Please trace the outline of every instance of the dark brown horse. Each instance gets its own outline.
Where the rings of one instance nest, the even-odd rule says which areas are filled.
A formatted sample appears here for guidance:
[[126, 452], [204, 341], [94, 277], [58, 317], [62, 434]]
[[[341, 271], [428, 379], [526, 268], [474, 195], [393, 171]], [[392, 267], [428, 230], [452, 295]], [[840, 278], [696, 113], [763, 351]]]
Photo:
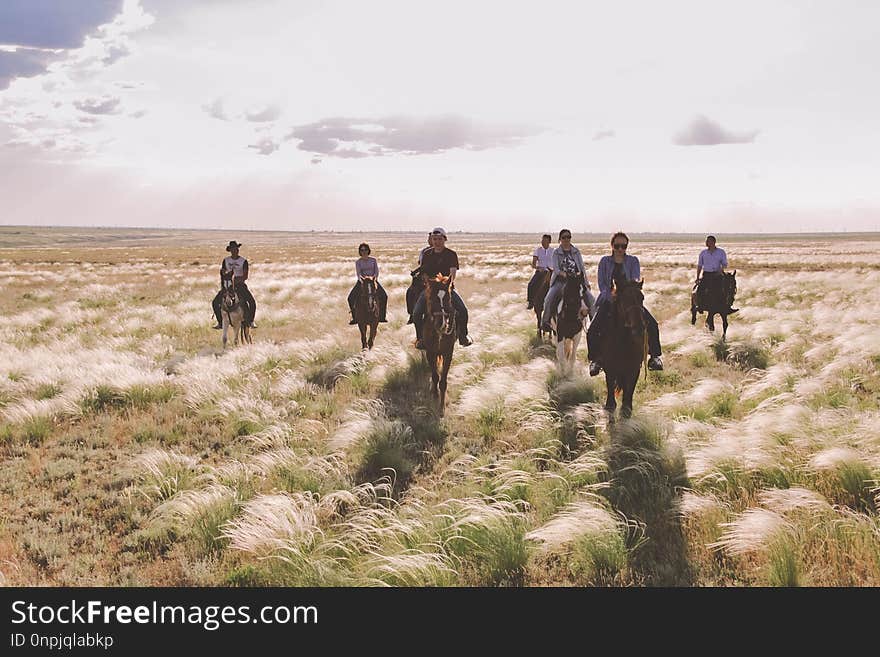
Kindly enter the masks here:
[[[359, 291], [355, 302], [354, 317], [357, 322], [361, 335], [362, 349], [372, 349], [379, 321], [380, 313], [379, 303], [376, 295], [377, 285], [375, 278], [371, 276], [362, 276], [359, 283]], [[367, 338], [367, 327], [369, 327], [369, 338]]]
[[418, 299], [424, 287], [421, 274], [421, 268], [419, 267], [410, 272], [411, 278], [411, 283], [407, 290], [405, 295], [407, 311], [407, 314], [411, 316], [412, 314]]
[[622, 406], [621, 413], [624, 418], [632, 415], [633, 396], [642, 365], [646, 363], [648, 347], [647, 331], [643, 313], [643, 281], [627, 281], [619, 286], [613, 285], [611, 306], [607, 329], [603, 333], [600, 346], [601, 360], [605, 372], [607, 392], [605, 409], [613, 414], [617, 406], [615, 398], [616, 393], [622, 393]]
[[537, 335], [538, 339], [543, 339], [545, 331], [541, 330], [541, 322], [544, 305], [544, 299], [549, 290], [552, 274], [552, 270], [545, 270], [533, 289], [533, 297], [531, 300], [536, 317]]
[[732, 273], [726, 272], [719, 277], [703, 277], [699, 283], [694, 286], [691, 297], [692, 326], [696, 322], [697, 313], [707, 312], [706, 324], [710, 331], [714, 332], [715, 328], [714, 317], [717, 314], [721, 316], [723, 328], [722, 339], [726, 339], [729, 310], [733, 304], [737, 288], [736, 279], [736, 269]]
[[425, 277], [425, 289], [426, 309], [422, 337], [426, 358], [431, 369], [432, 383], [432, 394], [439, 397], [439, 407], [441, 416], [445, 408], [448, 372], [450, 368], [457, 334], [456, 314], [452, 300], [453, 287], [449, 277], [438, 274], [432, 278]]
[[586, 313], [586, 305], [582, 298], [582, 288], [584, 284], [583, 273], [567, 276], [562, 292], [558, 311], [555, 318], [551, 322], [555, 327], [557, 346], [557, 367], [562, 374], [573, 372], [577, 350], [584, 324], [581, 312], [582, 308]]

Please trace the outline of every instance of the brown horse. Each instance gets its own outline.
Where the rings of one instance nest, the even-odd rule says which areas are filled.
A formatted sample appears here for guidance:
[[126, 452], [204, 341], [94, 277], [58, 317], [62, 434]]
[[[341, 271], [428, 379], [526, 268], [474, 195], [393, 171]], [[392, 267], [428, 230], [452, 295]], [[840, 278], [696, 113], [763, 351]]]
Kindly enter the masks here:
[[605, 409], [613, 414], [617, 406], [615, 395], [622, 392], [622, 406], [621, 413], [623, 417], [631, 417], [634, 392], [642, 365], [646, 363], [648, 339], [643, 312], [644, 297], [642, 291], [643, 281], [627, 281], [619, 286], [612, 285], [612, 300], [607, 329], [603, 332], [600, 348], [607, 389]]
[[545, 331], [541, 330], [541, 322], [544, 305], [544, 298], [549, 290], [552, 274], [552, 270], [546, 270], [540, 278], [534, 288], [532, 302], [536, 317], [537, 337], [543, 340]]
[[431, 369], [432, 383], [432, 394], [439, 397], [439, 407], [441, 416], [445, 408], [448, 372], [450, 368], [456, 339], [457, 329], [456, 314], [452, 300], [453, 287], [449, 277], [438, 274], [432, 278], [425, 277], [425, 289], [426, 309], [422, 339], [428, 363]]
[[567, 276], [562, 292], [558, 310], [556, 317], [551, 320], [551, 325], [555, 326], [557, 345], [557, 367], [562, 375], [573, 371], [579, 342], [584, 325], [581, 310], [586, 311], [586, 305], [582, 299], [583, 273]]
[[723, 329], [722, 340], [726, 339], [729, 310], [732, 306], [737, 291], [736, 276], [736, 269], [732, 273], [726, 272], [719, 277], [704, 277], [694, 287], [691, 298], [692, 325], [696, 323], [697, 313], [707, 312], [706, 324], [710, 331], [714, 332], [715, 328], [714, 317], [717, 314], [721, 316]]
[[[362, 276], [359, 281], [359, 291], [355, 302], [354, 317], [357, 322], [361, 335], [362, 349], [372, 349], [379, 321], [380, 312], [379, 303], [376, 296], [377, 284], [375, 278], [371, 276]], [[367, 327], [369, 327], [369, 339], [367, 335]]]

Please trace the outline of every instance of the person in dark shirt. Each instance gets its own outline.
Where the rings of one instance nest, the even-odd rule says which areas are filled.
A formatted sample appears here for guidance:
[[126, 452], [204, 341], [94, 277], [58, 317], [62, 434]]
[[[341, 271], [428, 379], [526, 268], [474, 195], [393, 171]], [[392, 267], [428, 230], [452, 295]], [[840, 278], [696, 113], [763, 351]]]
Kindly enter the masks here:
[[[459, 266], [456, 251], [446, 248], [447, 235], [443, 228], [437, 227], [431, 233], [432, 249], [428, 251], [423, 251], [421, 258], [421, 272], [423, 279], [435, 276], [439, 274], [450, 277], [453, 283]], [[468, 321], [468, 312], [463, 300], [453, 288], [452, 295], [452, 302], [456, 310], [460, 345], [465, 347], [471, 345], [472, 341], [468, 335], [467, 325]], [[414, 307], [412, 317], [416, 332], [416, 348], [423, 349], [422, 338], [422, 329], [426, 307], [425, 293], [423, 289]]]

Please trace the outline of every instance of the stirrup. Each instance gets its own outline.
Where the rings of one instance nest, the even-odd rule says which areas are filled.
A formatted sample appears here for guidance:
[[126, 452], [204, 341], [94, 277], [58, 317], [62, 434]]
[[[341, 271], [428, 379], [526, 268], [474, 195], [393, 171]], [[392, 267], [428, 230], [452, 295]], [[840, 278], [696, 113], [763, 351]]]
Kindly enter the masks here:
[[601, 372], [602, 368], [598, 361], [593, 361], [590, 363], [589, 372], [590, 376], [597, 376]]
[[663, 365], [662, 360], [660, 356], [652, 357], [648, 360], [648, 369], [654, 371], [663, 371]]
[[418, 350], [425, 350], [425, 348], [422, 340], [421, 339], [417, 339], [414, 344], [414, 347]]
[[463, 347], [467, 347], [472, 345], [473, 344], [473, 340], [467, 335], [466, 335], [462, 337], [459, 337], [459, 345]]
[[357, 324], [357, 320], [353, 318], [352, 318], [349, 323], [349, 325], [355, 325]]

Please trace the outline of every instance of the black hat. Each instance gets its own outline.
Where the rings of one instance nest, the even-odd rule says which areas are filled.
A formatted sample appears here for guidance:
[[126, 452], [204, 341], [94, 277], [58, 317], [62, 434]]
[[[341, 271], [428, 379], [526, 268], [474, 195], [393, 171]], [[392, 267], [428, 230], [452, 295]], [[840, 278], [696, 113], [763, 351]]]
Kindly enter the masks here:
[[226, 251], [230, 251], [231, 253], [232, 248], [239, 248], [243, 245], [239, 243], [238, 244], [235, 240], [231, 240], [233, 241], [230, 241], [226, 248]]

